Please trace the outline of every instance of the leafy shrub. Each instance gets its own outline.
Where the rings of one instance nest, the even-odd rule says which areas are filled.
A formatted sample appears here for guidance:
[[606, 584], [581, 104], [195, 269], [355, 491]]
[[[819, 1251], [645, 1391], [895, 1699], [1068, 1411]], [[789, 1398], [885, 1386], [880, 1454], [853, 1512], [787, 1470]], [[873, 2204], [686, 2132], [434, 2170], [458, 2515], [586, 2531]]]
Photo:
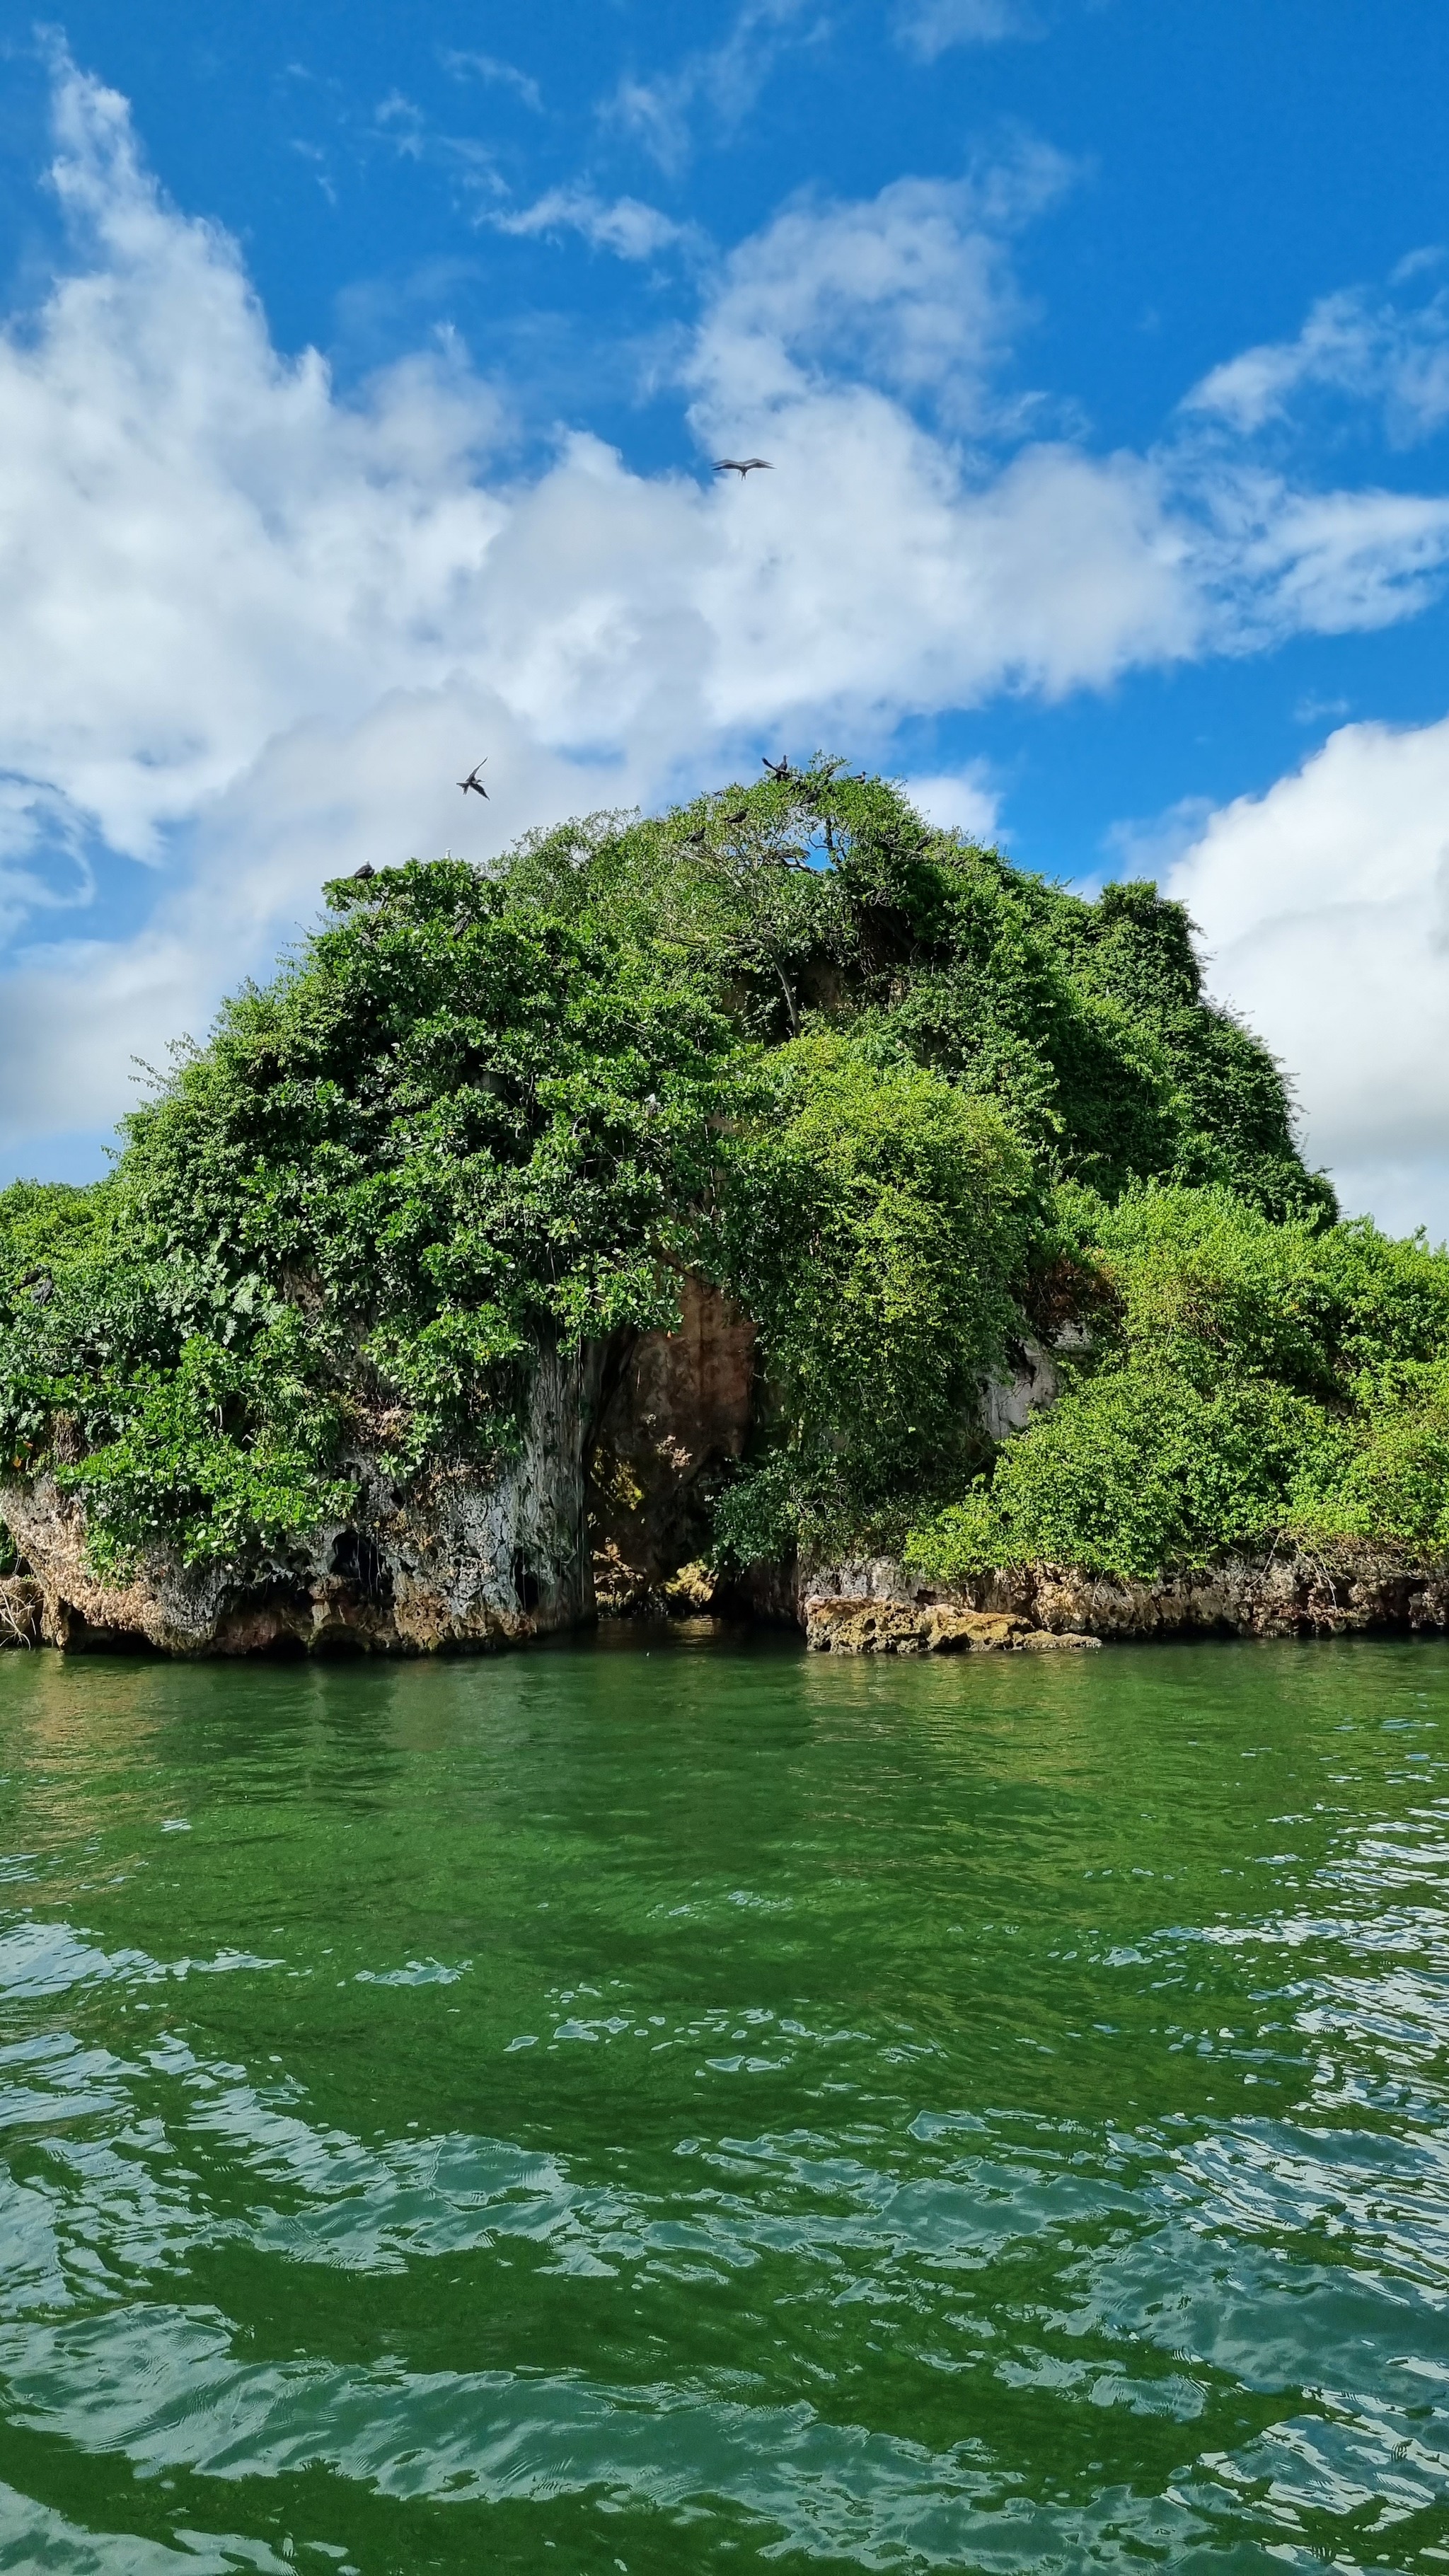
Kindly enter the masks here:
[[1392, 1242], [1364, 1220], [1325, 1228], [1299, 1218], [1280, 1225], [1221, 1185], [1199, 1190], [1148, 1185], [1111, 1206], [1080, 1190], [1059, 1193], [1054, 1234], [1102, 1282], [1104, 1297], [1089, 1350], [1067, 1361], [1063, 1399], [1007, 1448], [962, 1500], [919, 1522], [907, 1544], [907, 1561], [928, 1579], [950, 1582], [992, 1565], [1042, 1558], [1108, 1574], [1143, 1577], [1273, 1542], [1374, 1539], [1425, 1552], [1449, 1545], [1449, 1259], [1418, 1241]]
[[1015, 1320], [1010, 1284], [1023, 1263], [1032, 1190], [1031, 1163], [998, 1111], [900, 1054], [889, 1057], [840, 1037], [818, 1034], [781, 1049], [769, 1065], [761, 1108], [732, 1149], [721, 1237], [722, 1269], [758, 1324], [771, 1401], [772, 1454], [763, 1484], [747, 1481], [725, 1497], [717, 1524], [723, 1544], [754, 1555], [806, 1528], [818, 1535], [869, 1516], [900, 1488], [957, 1461], [972, 1438], [975, 1386]]

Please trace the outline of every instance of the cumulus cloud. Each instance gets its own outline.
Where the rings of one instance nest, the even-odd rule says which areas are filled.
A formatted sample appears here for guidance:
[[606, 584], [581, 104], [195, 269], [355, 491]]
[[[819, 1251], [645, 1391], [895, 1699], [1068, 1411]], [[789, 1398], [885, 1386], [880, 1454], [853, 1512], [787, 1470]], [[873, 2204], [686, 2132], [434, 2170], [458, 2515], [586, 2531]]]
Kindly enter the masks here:
[[925, 817], [941, 829], [959, 832], [968, 839], [990, 847], [996, 834], [1001, 798], [985, 763], [977, 761], [958, 771], [907, 776], [902, 782], [906, 794]]
[[8, 611], [0, 627], [0, 764], [96, 826], [113, 849], [156, 861], [167, 825], [191, 815], [305, 705], [342, 712], [394, 681], [448, 670], [447, 603], [483, 559], [502, 512], [477, 481], [476, 463], [498, 421], [495, 398], [445, 352], [391, 370], [354, 409], [338, 406], [321, 360], [280, 361], [230, 241], [164, 207], [137, 164], [121, 99], [71, 75], [59, 87], [56, 183], [84, 265], [59, 281], [42, 314], [0, 340], [0, 547]]
[[1426, 1223], [1437, 1240], [1449, 1230], [1449, 724], [1449, 719], [1414, 730], [1367, 723], [1345, 726], [1264, 796], [1238, 800], [1212, 814], [1168, 874], [1169, 889], [1187, 903], [1204, 936], [1213, 990], [1240, 1008], [1296, 1077], [1307, 1155], [1331, 1171], [1348, 1210], [1368, 1210], [1394, 1230]]
[[[988, 182], [898, 182], [865, 204], [795, 203], [721, 262], [706, 284], [682, 385], [705, 460], [744, 436], [776, 469], [741, 486], [673, 473], [644, 477], [580, 428], [526, 476], [513, 469], [508, 398], [444, 338], [343, 400], [319, 356], [279, 357], [232, 241], [165, 202], [139, 160], [122, 99], [63, 65], [57, 78], [55, 183], [72, 232], [70, 260], [41, 307], [0, 332], [0, 574], [0, 913], [13, 928], [0, 1024], [0, 1136], [106, 1125], [127, 1102], [130, 1055], [153, 1055], [311, 915], [322, 876], [447, 844], [478, 858], [532, 821], [692, 789], [765, 746], [801, 757], [820, 743], [887, 758], [900, 719], [973, 706], [1006, 688], [1059, 696], [1144, 664], [1407, 612], [1434, 584], [1449, 544], [1449, 506], [1398, 494], [1313, 494], [1191, 444], [1100, 457], [1076, 441], [1027, 437], [1020, 408], [992, 391], [1022, 320], [1008, 237], [1065, 179], [1061, 163], [1028, 152]], [[986, 830], [989, 783], [967, 775], [922, 782], [932, 812]], [[555, 203], [631, 242], [630, 217], [573, 192]], [[135, 929], [79, 940], [92, 885]], [[453, 782], [486, 750], [492, 801], [464, 805]]]
[[1001, 411], [993, 379], [1027, 317], [1010, 265], [1010, 232], [1060, 194], [1070, 180], [1070, 164], [1044, 146], [1027, 149], [982, 185], [908, 178], [889, 184], [875, 199], [850, 203], [804, 200], [789, 207], [731, 256], [701, 335], [693, 370], [697, 382], [717, 387], [744, 410], [798, 393], [810, 368], [845, 369], [909, 398], [932, 397], [960, 424], [981, 427]]

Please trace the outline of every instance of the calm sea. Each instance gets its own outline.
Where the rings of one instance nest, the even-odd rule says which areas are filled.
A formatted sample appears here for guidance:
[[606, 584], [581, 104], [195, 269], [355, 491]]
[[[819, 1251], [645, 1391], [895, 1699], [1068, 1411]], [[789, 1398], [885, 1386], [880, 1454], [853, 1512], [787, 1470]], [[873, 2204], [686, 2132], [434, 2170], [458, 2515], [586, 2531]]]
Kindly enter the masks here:
[[1219, 1645], [901, 1664], [810, 1658], [794, 1644], [633, 1634], [488, 1663], [231, 1667], [0, 1657], [0, 2567], [90, 2576], [486, 2571], [684, 2576], [715, 2570], [1437, 2569], [1449, 2566], [1449, 1648], [1437, 1644]]

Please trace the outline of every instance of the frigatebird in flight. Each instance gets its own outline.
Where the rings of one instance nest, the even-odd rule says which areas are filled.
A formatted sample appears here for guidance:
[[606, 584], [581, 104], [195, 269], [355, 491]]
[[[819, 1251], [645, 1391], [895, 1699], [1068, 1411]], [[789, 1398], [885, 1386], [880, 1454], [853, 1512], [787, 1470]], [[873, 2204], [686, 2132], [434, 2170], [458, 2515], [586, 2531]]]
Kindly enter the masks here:
[[475, 791], [487, 800], [488, 792], [481, 782], [478, 773], [482, 766], [486, 765], [486, 757], [479, 761], [467, 777], [458, 783], [463, 792]]
[[758, 457], [743, 460], [726, 458], [715, 460], [713, 469], [717, 474], [727, 471], [734, 471], [744, 480], [752, 470], [774, 470], [771, 461]]

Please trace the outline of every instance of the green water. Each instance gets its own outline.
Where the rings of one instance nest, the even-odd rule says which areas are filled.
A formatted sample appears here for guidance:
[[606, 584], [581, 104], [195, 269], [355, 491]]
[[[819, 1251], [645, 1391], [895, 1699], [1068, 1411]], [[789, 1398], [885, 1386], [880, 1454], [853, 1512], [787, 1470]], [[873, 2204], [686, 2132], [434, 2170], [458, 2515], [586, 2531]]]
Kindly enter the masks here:
[[202, 1667], [0, 1658], [0, 2567], [138, 2576], [218, 2570], [627, 2572], [639, 2576], [750, 2569], [1438, 2568], [1449, 2564], [1449, 2229], [1446, 2224], [1449, 1649], [1426, 1643], [1200, 1648], [899, 1665], [807, 1657], [792, 1646], [629, 1639], [445, 1667]]

